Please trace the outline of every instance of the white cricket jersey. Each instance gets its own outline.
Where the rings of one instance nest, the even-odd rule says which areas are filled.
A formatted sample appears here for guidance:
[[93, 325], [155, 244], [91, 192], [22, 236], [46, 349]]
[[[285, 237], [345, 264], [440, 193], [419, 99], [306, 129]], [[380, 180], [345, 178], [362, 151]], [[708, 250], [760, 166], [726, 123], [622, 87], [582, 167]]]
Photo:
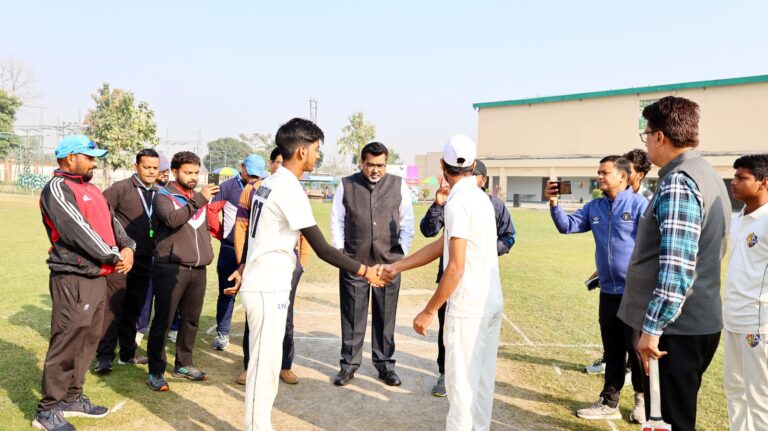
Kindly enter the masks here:
[[248, 248], [241, 290], [245, 292], [263, 292], [290, 291], [291, 281], [296, 263], [295, 247], [300, 235], [300, 230], [316, 224], [308, 199], [296, 176], [286, 168], [280, 167], [275, 173], [264, 180], [253, 196], [250, 214]]
[[462, 179], [452, 187], [445, 205], [445, 241], [443, 254], [444, 268], [449, 264], [449, 242], [452, 237], [462, 238], [467, 241], [464, 272], [456, 288], [448, 300], [447, 314], [456, 317], [470, 317], [474, 318], [490, 316], [503, 308], [503, 303], [496, 245], [497, 235], [495, 213], [488, 195], [478, 187], [474, 175]]
[[726, 276], [723, 312], [724, 325], [727, 330], [737, 333], [747, 334], [758, 333], [768, 333], [768, 280], [766, 272], [768, 268], [768, 203], [747, 215], [743, 211], [732, 221], [730, 234], [731, 246], [731, 256]]

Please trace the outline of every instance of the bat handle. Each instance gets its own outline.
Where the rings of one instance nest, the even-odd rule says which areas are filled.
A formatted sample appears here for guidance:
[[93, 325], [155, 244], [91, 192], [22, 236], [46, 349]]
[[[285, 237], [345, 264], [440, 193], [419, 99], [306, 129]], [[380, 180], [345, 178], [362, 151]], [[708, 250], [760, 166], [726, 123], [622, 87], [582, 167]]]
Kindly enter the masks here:
[[650, 358], [649, 362], [650, 376], [650, 400], [651, 404], [650, 415], [650, 420], [661, 420], [662, 418], [661, 411], [659, 373], [658, 359], [654, 358]]

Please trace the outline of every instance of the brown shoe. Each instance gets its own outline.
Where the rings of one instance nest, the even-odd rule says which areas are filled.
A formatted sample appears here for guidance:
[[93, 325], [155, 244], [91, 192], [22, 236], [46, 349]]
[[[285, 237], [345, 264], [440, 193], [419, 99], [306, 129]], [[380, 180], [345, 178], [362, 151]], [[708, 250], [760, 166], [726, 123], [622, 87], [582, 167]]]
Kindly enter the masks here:
[[282, 381], [287, 384], [296, 385], [299, 381], [299, 379], [293, 371], [283, 369], [282, 371], [281, 369], [279, 376]]
[[246, 385], [247, 375], [247, 370], [244, 370], [238, 377], [235, 381], [237, 382], [235, 383], [242, 385]]

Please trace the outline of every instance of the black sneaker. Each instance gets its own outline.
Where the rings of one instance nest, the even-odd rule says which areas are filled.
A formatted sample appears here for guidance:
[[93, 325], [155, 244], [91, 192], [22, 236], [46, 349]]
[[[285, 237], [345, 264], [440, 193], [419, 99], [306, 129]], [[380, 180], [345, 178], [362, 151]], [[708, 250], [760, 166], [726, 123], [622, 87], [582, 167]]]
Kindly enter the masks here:
[[95, 374], [109, 374], [112, 370], [112, 360], [101, 358], [96, 360], [97, 361], [95, 366], [93, 370]]
[[60, 410], [50, 410], [48, 411], [38, 411], [35, 417], [31, 424], [35, 429], [50, 431], [73, 431], [77, 429], [67, 421]]
[[94, 405], [91, 403], [87, 396], [81, 394], [76, 400], [70, 403], [61, 402], [60, 408], [64, 417], [78, 417], [101, 418], [107, 415], [110, 410], [106, 407]]
[[168, 383], [162, 375], [156, 375], [149, 373], [147, 379], [147, 383], [150, 388], [154, 391], [168, 391], [169, 387]]
[[122, 359], [118, 359], [118, 364], [121, 365], [127, 365], [131, 364], [136, 365], [147, 365], [148, 363], [148, 358], [137, 353], [136, 354], [133, 358], [123, 361]]
[[178, 367], [177, 365], [172, 373], [173, 376], [177, 378], [185, 378], [194, 381], [204, 381], [208, 380], [207, 374], [195, 366], [183, 367]]
[[350, 372], [345, 369], [341, 369], [335, 378], [334, 385], [339, 386], [347, 386], [354, 377], [354, 372]]

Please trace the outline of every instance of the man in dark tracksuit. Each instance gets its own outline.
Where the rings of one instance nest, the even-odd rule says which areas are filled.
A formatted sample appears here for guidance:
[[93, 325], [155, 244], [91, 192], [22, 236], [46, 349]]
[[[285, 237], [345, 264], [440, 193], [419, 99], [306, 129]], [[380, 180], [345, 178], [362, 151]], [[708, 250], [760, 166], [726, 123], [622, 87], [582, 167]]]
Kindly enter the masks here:
[[[182, 315], [176, 345], [176, 356], [173, 376], [198, 381], [208, 380], [207, 374], [193, 365], [192, 355], [202, 309], [206, 285], [206, 266], [212, 262], [213, 258], [206, 207], [211, 198], [218, 192], [219, 187], [213, 184], [204, 185], [201, 192], [195, 192], [200, 168], [200, 158], [190, 152], [178, 152], [172, 158], [171, 169], [175, 180], [162, 189], [154, 199], [152, 220], [156, 239], [155, 261], [152, 276], [155, 300], [155, 312], [148, 339], [149, 372], [147, 382], [152, 390], [166, 391], [170, 388], [164, 376], [166, 366], [165, 343], [168, 329], [172, 322], [177, 308]], [[219, 228], [218, 219], [212, 218], [210, 228], [216, 232]]]
[[[496, 218], [497, 234], [497, 252], [499, 256], [508, 253], [515, 242], [516, 232], [511, 216], [503, 201], [489, 194], [490, 201], [493, 205]], [[435, 202], [430, 207], [420, 223], [420, 231], [426, 237], [436, 237], [444, 226], [444, 205], [448, 195], [447, 187], [441, 187], [436, 194]], [[440, 376], [432, 391], [433, 396], [446, 397], [445, 378], [445, 347], [443, 339], [443, 332], [447, 302], [438, 310], [439, 329], [438, 338], [438, 353], [437, 362]], [[487, 182], [487, 170], [483, 162], [476, 160], [476, 166], [473, 172], [478, 181], [478, 186], [485, 191]], [[439, 283], [443, 273], [443, 263], [441, 256], [436, 283]]]
[[86, 372], [94, 355], [100, 335], [105, 303], [106, 283], [105, 276], [115, 271], [126, 273], [131, 269], [136, 244], [126, 234], [121, 225], [117, 222], [100, 190], [89, 182], [96, 167], [96, 158], [104, 156], [108, 151], [98, 149], [85, 135], [73, 135], [64, 138], [58, 145], [55, 152], [59, 168], [43, 189], [40, 199], [42, 217], [51, 245], [47, 262], [50, 269], [49, 286], [52, 302], [50, 345], [44, 363], [41, 397], [33, 424], [37, 429], [64, 431], [76, 429], [64, 419], [71, 416], [102, 417], [109, 413], [107, 408], [93, 405], [83, 393]]
[[136, 321], [142, 310], [149, 285], [154, 249], [154, 233], [151, 227], [151, 219], [153, 199], [159, 188], [154, 184], [158, 173], [159, 163], [159, 156], [154, 149], [143, 149], [136, 156], [136, 173], [131, 177], [115, 183], [104, 192], [105, 197], [113, 210], [118, 221], [128, 234], [137, 244], [133, 267], [129, 274], [114, 273], [107, 276], [107, 305], [105, 310], [101, 341], [97, 349], [97, 361], [94, 371], [99, 374], [111, 371], [117, 343], [120, 347], [119, 364], [146, 364], [148, 359], [137, 354], [136, 331]]

